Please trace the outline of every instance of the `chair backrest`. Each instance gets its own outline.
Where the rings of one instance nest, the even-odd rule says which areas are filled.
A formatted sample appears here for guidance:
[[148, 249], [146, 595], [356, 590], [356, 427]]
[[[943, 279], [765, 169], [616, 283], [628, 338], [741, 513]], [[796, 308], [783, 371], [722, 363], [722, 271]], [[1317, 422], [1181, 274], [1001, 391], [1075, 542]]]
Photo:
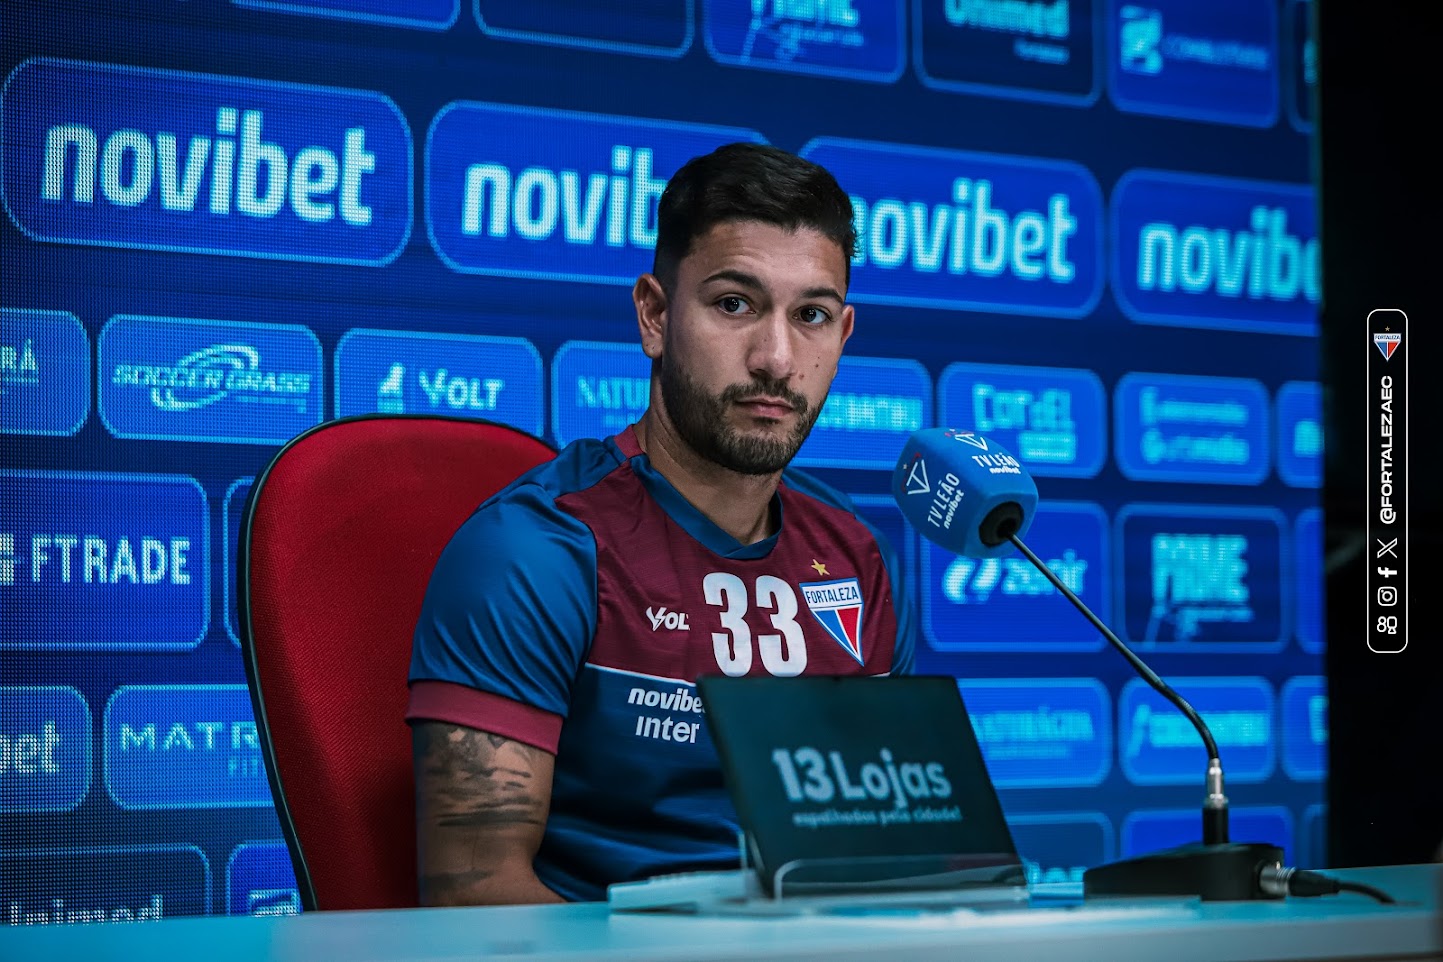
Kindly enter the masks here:
[[432, 568], [452, 534], [487, 497], [556, 452], [543, 441], [504, 425], [462, 418], [375, 415], [329, 421], [291, 440], [253, 485], [241, 526], [237, 572], [242, 648], [263, 757], [305, 910], [372, 909], [417, 905], [414, 787], [410, 731], [404, 720], [413, 633]]

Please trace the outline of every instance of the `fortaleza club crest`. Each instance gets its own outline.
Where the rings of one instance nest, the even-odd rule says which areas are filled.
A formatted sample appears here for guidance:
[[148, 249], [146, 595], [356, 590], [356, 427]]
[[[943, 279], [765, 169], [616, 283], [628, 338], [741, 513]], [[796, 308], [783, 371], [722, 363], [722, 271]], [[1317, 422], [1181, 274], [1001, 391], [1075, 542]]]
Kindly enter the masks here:
[[1402, 333], [1382, 332], [1374, 332], [1373, 341], [1386, 360], [1391, 360], [1392, 356], [1401, 343]]
[[863, 599], [857, 578], [810, 583], [800, 583], [804, 598], [812, 614], [834, 639], [860, 664], [865, 664], [862, 642]]

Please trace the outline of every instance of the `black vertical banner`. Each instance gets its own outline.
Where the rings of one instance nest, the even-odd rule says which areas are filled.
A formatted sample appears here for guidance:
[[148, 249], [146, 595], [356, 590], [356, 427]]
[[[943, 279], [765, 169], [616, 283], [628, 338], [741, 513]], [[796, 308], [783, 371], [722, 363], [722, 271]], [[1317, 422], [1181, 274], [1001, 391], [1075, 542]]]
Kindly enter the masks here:
[[1400, 309], [1378, 309], [1370, 312], [1367, 319], [1369, 342], [1367, 417], [1367, 513], [1371, 559], [1368, 568], [1368, 647], [1376, 653], [1400, 653], [1407, 647], [1407, 414], [1406, 410], [1408, 349], [1406, 333], [1407, 317]]

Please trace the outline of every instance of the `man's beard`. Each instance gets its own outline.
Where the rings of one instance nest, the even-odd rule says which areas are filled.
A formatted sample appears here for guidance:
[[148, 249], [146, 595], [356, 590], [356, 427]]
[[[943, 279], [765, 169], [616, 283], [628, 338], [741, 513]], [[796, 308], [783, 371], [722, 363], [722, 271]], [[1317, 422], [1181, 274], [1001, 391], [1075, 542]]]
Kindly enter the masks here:
[[[683, 440], [702, 457], [732, 471], [747, 475], [765, 475], [779, 472], [789, 464], [807, 437], [824, 405], [812, 410], [806, 398], [790, 389], [784, 381], [765, 379], [729, 386], [716, 396], [710, 395], [673, 362], [669, 353], [664, 351], [660, 359], [662, 400], [672, 423]], [[790, 434], [782, 438], [762, 437], [743, 433], [727, 425], [726, 416], [733, 402], [759, 396], [783, 399], [792, 408], [798, 420]]]

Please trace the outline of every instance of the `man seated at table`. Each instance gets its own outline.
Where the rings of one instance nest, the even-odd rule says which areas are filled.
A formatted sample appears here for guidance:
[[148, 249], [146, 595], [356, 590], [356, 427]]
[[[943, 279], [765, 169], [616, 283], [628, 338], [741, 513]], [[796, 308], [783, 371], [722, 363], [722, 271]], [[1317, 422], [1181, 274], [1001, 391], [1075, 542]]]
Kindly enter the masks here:
[[[846, 297], [855, 238], [850, 200], [827, 170], [775, 147], [735, 143], [687, 163], [660, 197], [654, 268], [634, 284], [633, 297], [643, 351], [652, 361], [649, 407], [635, 424], [609, 439], [577, 441], [481, 505], [449, 543], [433, 574], [415, 636], [408, 719], [414, 731], [420, 897], [424, 904], [481, 904], [603, 899], [608, 884], [693, 869], [738, 867], [737, 823], [693, 683], [701, 675], [878, 675], [911, 671], [915, 630], [893, 551], [843, 495], [788, 466], [820, 414], [855, 318]], [[834, 635], [808, 607], [800, 586], [830, 581], [856, 588], [856, 623]]]

